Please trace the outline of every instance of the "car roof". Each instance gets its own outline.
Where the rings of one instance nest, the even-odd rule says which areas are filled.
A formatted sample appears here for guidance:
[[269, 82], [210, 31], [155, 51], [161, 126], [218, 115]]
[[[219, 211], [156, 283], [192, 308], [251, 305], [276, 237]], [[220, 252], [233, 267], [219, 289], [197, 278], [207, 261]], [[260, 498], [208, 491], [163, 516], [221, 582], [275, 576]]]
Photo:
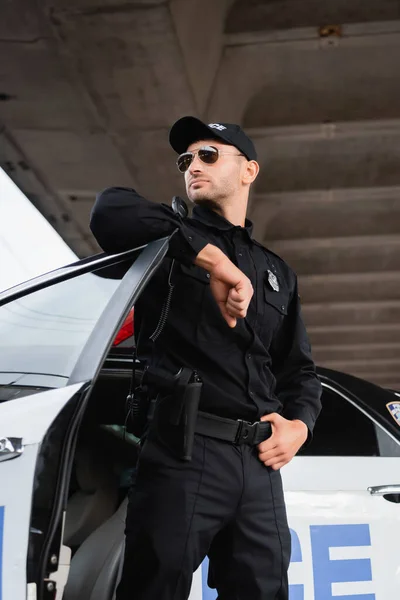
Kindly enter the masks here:
[[337, 391], [341, 392], [381, 424], [394, 435], [400, 443], [400, 424], [394, 417], [389, 405], [400, 404], [400, 399], [394, 391], [385, 389], [377, 385], [349, 374], [321, 367], [317, 367], [317, 372], [323, 385], [335, 388]]

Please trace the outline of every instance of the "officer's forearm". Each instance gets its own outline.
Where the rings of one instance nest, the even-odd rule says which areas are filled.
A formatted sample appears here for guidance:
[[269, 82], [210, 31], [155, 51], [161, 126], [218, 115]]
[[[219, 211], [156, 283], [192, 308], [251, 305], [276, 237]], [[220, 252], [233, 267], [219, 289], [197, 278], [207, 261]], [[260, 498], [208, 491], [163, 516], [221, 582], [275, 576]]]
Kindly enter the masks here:
[[154, 240], [164, 237], [168, 237], [176, 231], [169, 241], [168, 255], [180, 262], [191, 265], [199, 251], [207, 245], [207, 239], [202, 237], [191, 224], [189, 218], [183, 222], [168, 206], [149, 201], [143, 197], [131, 188], [114, 187], [105, 190], [99, 194], [91, 214], [90, 227], [100, 246], [107, 252], [120, 252], [149, 243]]
[[217, 247], [211, 244], [207, 244], [199, 253], [194, 261], [197, 266], [199, 266], [209, 272], [212, 272], [216, 267], [223, 260], [229, 260], [229, 258]]
[[197, 255], [195, 260], [195, 264], [203, 268], [209, 272], [214, 280], [218, 280], [232, 288], [236, 287], [244, 292], [243, 300], [249, 295], [250, 300], [253, 293], [253, 289], [247, 276], [230, 260], [228, 256], [217, 247], [211, 244], [207, 244]]

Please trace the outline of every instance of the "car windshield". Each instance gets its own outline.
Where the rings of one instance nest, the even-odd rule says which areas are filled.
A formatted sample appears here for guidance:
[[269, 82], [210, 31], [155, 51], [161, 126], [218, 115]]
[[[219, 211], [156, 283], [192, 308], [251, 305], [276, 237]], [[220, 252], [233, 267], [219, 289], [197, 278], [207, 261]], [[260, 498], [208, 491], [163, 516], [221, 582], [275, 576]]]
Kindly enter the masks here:
[[47, 388], [60, 387], [66, 385], [79, 356], [103, 311], [123, 276], [125, 269], [116, 277], [114, 271], [103, 269], [90, 273], [84, 274], [29, 294], [20, 299], [9, 302], [0, 308], [0, 402]]

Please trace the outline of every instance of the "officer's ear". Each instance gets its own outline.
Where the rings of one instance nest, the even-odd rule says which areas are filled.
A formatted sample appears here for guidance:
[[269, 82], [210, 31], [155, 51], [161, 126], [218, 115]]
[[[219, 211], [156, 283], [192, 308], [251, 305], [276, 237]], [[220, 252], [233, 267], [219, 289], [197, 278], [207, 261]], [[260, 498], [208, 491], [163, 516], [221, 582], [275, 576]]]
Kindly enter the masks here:
[[254, 160], [250, 160], [245, 163], [245, 168], [243, 176], [243, 183], [247, 185], [250, 185], [256, 178], [259, 172], [260, 167], [258, 163]]

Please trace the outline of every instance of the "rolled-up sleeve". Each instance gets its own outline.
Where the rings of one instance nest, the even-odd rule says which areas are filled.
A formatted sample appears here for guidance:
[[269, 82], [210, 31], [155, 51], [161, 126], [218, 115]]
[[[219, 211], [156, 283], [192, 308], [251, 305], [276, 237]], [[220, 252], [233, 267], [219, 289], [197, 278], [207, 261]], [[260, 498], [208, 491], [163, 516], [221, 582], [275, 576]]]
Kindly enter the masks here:
[[283, 416], [290, 420], [299, 419], [307, 425], [309, 432], [308, 442], [310, 441], [315, 422], [321, 410], [321, 400], [322, 388], [311, 353], [311, 347], [301, 313], [301, 308], [296, 279], [295, 285], [288, 311], [287, 319], [281, 335], [279, 347], [273, 362], [273, 370], [277, 381], [276, 393], [283, 406]]
[[91, 230], [101, 248], [106, 252], [113, 253], [120, 252], [143, 245], [160, 238], [172, 236], [170, 240], [168, 255], [183, 263], [188, 265], [192, 263], [200, 251], [209, 243], [191, 224], [190, 218], [184, 220], [174, 213], [171, 207], [163, 204], [158, 204], [145, 199], [132, 188], [112, 187], [105, 190], [98, 195], [91, 214], [90, 223]]

